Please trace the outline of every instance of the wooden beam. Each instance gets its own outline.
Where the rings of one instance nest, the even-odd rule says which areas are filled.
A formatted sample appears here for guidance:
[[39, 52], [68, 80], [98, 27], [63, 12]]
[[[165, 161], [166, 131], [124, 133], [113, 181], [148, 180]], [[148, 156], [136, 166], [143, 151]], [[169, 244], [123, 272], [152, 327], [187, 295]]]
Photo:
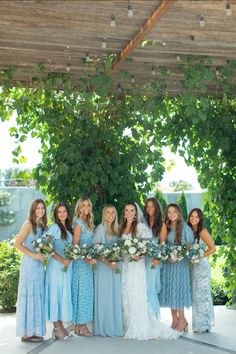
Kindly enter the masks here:
[[161, 4], [157, 6], [157, 7], [151, 15], [150, 15], [145, 23], [139, 30], [136, 34], [122, 50], [119, 54], [117, 59], [113, 61], [113, 65], [112, 66], [113, 70], [118, 68], [123, 60], [128, 56], [141, 41], [150, 31], [162, 14], [164, 14], [175, 1], [176, 0], [162, 0]]

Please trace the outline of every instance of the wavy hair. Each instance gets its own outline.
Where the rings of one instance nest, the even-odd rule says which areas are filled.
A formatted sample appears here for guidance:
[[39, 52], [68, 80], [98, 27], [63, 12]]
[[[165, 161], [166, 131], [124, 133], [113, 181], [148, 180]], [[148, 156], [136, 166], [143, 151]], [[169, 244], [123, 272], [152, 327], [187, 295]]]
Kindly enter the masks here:
[[[43, 230], [44, 231], [47, 227], [47, 214], [46, 205], [43, 199], [36, 199], [32, 202], [29, 212], [28, 220], [32, 226], [33, 232], [35, 234], [36, 234], [36, 230], [38, 226], [42, 228]], [[43, 204], [45, 210], [45, 214], [43, 215], [42, 219], [39, 220], [37, 224], [36, 219], [36, 210], [39, 204]]]
[[[67, 240], [68, 236], [67, 231], [70, 231], [71, 233], [71, 225], [70, 214], [69, 209], [66, 203], [60, 202], [55, 207], [53, 211], [53, 218], [55, 223], [59, 226], [61, 233], [61, 239], [66, 240]], [[65, 207], [65, 208], [67, 212], [67, 218], [65, 221], [65, 226], [61, 223], [58, 217], [58, 209], [61, 207]]]
[[171, 221], [168, 217], [168, 211], [170, 207], [176, 208], [175, 209], [176, 213], [177, 211], [178, 217], [176, 223], [176, 230], [175, 228], [176, 233], [175, 242], [180, 243], [181, 243], [181, 237], [184, 221], [183, 221], [181, 208], [176, 204], [174, 203], [169, 203], [166, 209], [165, 217], [165, 221], [167, 228], [167, 230], [168, 234], [171, 230]]
[[131, 234], [132, 238], [135, 238], [137, 231], [137, 207], [135, 203], [131, 201], [132, 202], [127, 202], [124, 207], [122, 213], [120, 224], [120, 235], [122, 235], [127, 225], [127, 220], [125, 216], [125, 210], [126, 206], [130, 205], [134, 206], [136, 213], [136, 215], [132, 223], [129, 231]]
[[199, 220], [199, 223], [197, 225], [197, 230], [194, 232], [193, 230], [194, 236], [194, 238], [197, 239], [198, 244], [200, 239], [200, 234], [204, 227], [203, 222], [204, 224], [204, 216], [202, 210], [198, 208], [193, 208], [190, 212], [189, 214], [187, 223], [191, 228], [193, 231], [192, 223], [191, 225], [190, 218], [193, 212], [196, 212], [198, 216]]
[[[146, 220], [148, 225], [152, 230], [154, 237], [158, 237], [160, 233], [163, 223], [163, 214], [161, 206], [158, 200], [157, 199], [152, 197], [147, 199], [144, 206], [144, 216]], [[149, 202], [152, 202], [154, 207], [155, 212], [154, 213], [154, 222], [152, 228], [150, 225], [150, 218], [147, 211], [147, 207]]]
[[[105, 227], [105, 229], [108, 235], [111, 236], [118, 236], [119, 234], [118, 221], [118, 217], [116, 209], [113, 205], [109, 204], [104, 207], [102, 211], [102, 222]], [[108, 209], [108, 208], [112, 208], [114, 210], [115, 214], [115, 218], [113, 222], [112, 222], [110, 226], [106, 221], [106, 213]]]
[[73, 223], [75, 222], [77, 218], [82, 218], [82, 206], [84, 201], [88, 201], [89, 204], [91, 209], [90, 213], [87, 216], [86, 214], [86, 219], [85, 221], [87, 225], [92, 232], [94, 232], [94, 216], [92, 210], [92, 204], [91, 200], [87, 197], [86, 196], [84, 197], [79, 198], [76, 204], [74, 213], [73, 222]]

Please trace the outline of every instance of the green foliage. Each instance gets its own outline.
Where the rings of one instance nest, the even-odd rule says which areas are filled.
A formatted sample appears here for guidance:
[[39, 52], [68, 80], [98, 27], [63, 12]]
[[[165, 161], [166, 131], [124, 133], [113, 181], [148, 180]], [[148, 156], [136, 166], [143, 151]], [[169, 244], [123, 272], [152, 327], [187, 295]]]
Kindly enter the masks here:
[[163, 213], [164, 214], [166, 210], [167, 206], [167, 201], [163, 194], [161, 190], [157, 188], [154, 193], [154, 197], [158, 200], [161, 206]]
[[11, 311], [16, 305], [18, 286], [20, 269], [21, 255], [12, 245], [12, 243], [8, 240], [0, 242], [0, 307], [6, 311]]
[[227, 291], [225, 290], [225, 286], [224, 282], [219, 282], [213, 279], [211, 281], [211, 293], [214, 305], [225, 305], [228, 301]]
[[173, 187], [175, 192], [178, 191], [182, 191], [189, 190], [193, 189], [193, 186], [189, 183], [183, 180], [178, 180], [180, 181], [173, 181], [170, 183], [170, 187]]
[[0, 190], [0, 225], [2, 226], [6, 226], [11, 224], [15, 221], [14, 214], [12, 211], [9, 211], [2, 209], [3, 207], [8, 205], [10, 203], [11, 199], [11, 194], [7, 192]]
[[188, 218], [187, 202], [186, 199], [184, 192], [181, 192], [181, 193], [177, 199], [177, 203], [181, 209], [183, 218], [184, 221], [186, 222]]

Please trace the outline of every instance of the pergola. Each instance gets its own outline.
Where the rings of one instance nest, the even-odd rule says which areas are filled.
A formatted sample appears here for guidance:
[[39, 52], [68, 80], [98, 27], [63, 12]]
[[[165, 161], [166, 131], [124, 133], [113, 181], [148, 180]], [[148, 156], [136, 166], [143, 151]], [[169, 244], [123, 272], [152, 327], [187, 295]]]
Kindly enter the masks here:
[[74, 84], [82, 75], [93, 75], [95, 71], [93, 64], [110, 54], [115, 54], [111, 74], [116, 84], [129, 90], [136, 83], [144, 83], [154, 79], [161, 80], [163, 75], [162, 68], [169, 71], [168, 82], [169, 92], [176, 95], [181, 89], [180, 82], [184, 76], [178, 66], [184, 61], [186, 56], [193, 55], [200, 57], [211, 57], [216, 71], [230, 60], [236, 60], [236, 0], [122, 0], [104, 1], [22, 0], [20, 1], [0, 1], [0, 69], [6, 69], [10, 64], [18, 67], [13, 78], [27, 84], [35, 74], [34, 67], [40, 63], [45, 67], [45, 73], [52, 72], [68, 72], [72, 73]]

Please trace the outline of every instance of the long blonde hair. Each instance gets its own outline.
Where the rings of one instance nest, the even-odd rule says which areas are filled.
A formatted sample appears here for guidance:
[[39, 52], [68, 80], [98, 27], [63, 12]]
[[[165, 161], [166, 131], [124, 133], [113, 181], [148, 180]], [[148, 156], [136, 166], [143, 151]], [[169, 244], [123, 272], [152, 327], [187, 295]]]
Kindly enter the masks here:
[[89, 205], [91, 209], [90, 213], [86, 216], [86, 220], [85, 221], [87, 225], [90, 229], [92, 231], [94, 231], [94, 216], [92, 210], [92, 204], [91, 200], [87, 197], [81, 197], [83, 198], [79, 198], [76, 204], [74, 213], [73, 222], [75, 222], [77, 218], [82, 218], [82, 206], [84, 201], [88, 201]]
[[[118, 218], [117, 212], [115, 207], [113, 205], [109, 204], [104, 207], [102, 211], [102, 222], [105, 227], [105, 231], [107, 232], [108, 236], [117, 236], [119, 235]], [[112, 208], [114, 210], [115, 214], [115, 218], [111, 225], [108, 225], [105, 218], [106, 217], [106, 213], [108, 208]]]

